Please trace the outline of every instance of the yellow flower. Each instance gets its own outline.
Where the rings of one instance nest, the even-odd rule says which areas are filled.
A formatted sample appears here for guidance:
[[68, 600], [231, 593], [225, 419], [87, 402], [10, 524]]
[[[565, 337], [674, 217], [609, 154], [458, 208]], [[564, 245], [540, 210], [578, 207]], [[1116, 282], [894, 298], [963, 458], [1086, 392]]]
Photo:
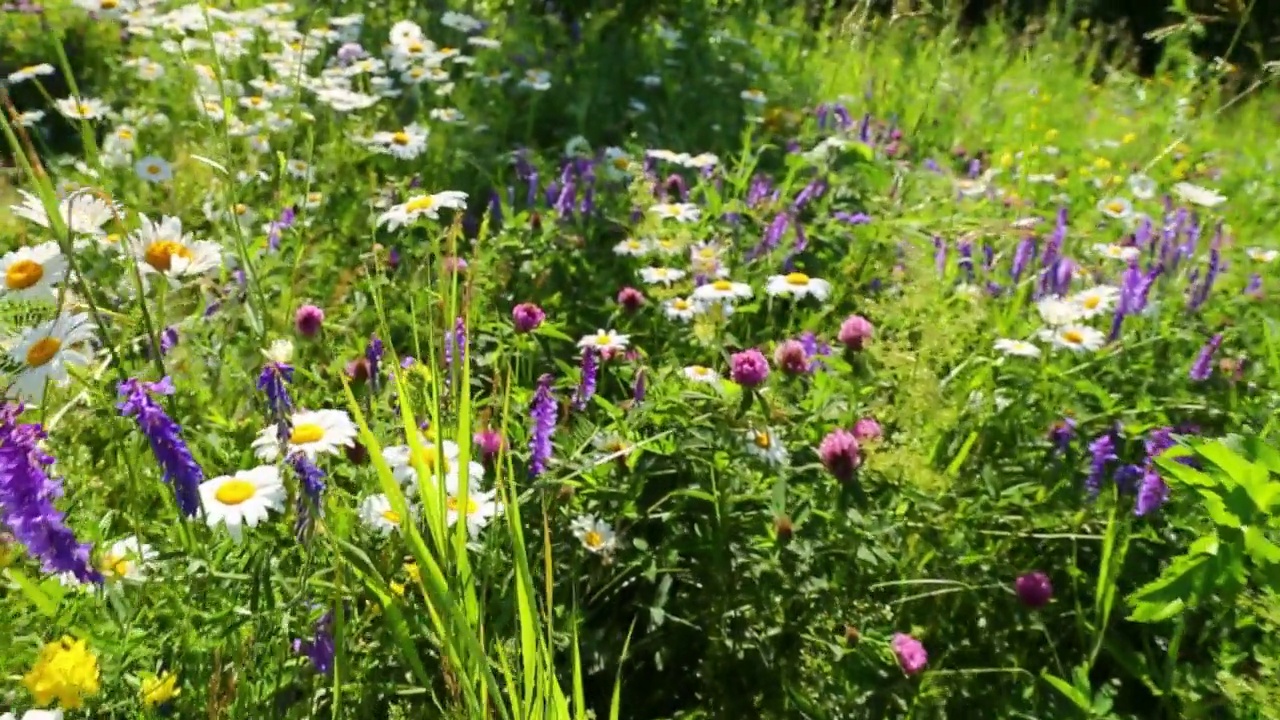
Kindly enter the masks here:
[[176, 686], [177, 676], [166, 671], [159, 676], [149, 673], [141, 678], [140, 693], [143, 704], [147, 707], [154, 707], [166, 703], [181, 693], [180, 689]]
[[1130, 132], [1124, 135], [1122, 139], [1122, 144], [1128, 144], [1132, 142], [1137, 139], [1136, 133]]
[[1094, 161], [1094, 166], [1100, 170], [1106, 170], [1111, 168], [1112, 164], [1107, 158], [1103, 157], [1097, 157]]
[[1179, 161], [1174, 167], [1172, 171], [1172, 175], [1175, 180], [1181, 180], [1185, 178], [1189, 167], [1185, 161]]
[[409, 562], [404, 565], [405, 572], [415, 584], [421, 584], [422, 582], [420, 569], [415, 562]]
[[1005, 168], [1011, 167], [1013, 163], [1013, 155], [1008, 152], [1004, 152], [1000, 158], [1000, 165]]
[[1052, 142], [1058, 138], [1059, 132], [1055, 129], [1049, 129], [1045, 134], [1045, 142]]
[[404, 584], [393, 581], [392, 580], [389, 584], [389, 588], [394, 595], [403, 598], [406, 589]]
[[43, 707], [49, 705], [56, 699], [63, 709], [75, 709], [82, 706], [84, 697], [96, 694], [99, 690], [99, 669], [96, 657], [88, 651], [86, 641], [65, 636], [60, 640], [45, 645], [30, 672], [24, 677], [23, 682], [34, 697], [36, 704]]

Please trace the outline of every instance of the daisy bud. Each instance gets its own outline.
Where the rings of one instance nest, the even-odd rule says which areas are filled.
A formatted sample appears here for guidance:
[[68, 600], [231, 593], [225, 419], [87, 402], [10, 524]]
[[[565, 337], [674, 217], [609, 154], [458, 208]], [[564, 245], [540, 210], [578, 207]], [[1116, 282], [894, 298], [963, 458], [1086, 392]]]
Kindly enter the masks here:
[[838, 336], [839, 341], [852, 351], [862, 351], [873, 335], [874, 327], [867, 319], [858, 315], [851, 315], [842, 322]]
[[313, 305], [304, 305], [297, 310], [295, 317], [295, 327], [297, 332], [305, 338], [313, 338], [319, 333], [325, 318], [325, 312], [320, 308]]
[[1047, 604], [1053, 595], [1053, 588], [1049, 578], [1044, 572], [1034, 571], [1019, 576], [1015, 582], [1015, 591], [1020, 601], [1026, 606], [1032, 608], [1039, 608]]

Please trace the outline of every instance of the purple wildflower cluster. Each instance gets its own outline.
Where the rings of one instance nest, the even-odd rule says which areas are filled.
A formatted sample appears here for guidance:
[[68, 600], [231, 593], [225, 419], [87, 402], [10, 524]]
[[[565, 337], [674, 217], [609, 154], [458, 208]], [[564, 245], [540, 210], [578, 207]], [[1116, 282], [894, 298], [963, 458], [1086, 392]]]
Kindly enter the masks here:
[[530, 414], [533, 421], [533, 427], [529, 442], [530, 457], [529, 464], [530, 477], [537, 477], [546, 470], [553, 451], [552, 438], [558, 418], [558, 406], [551, 389], [552, 378], [551, 374], [544, 374], [540, 378], [531, 407]]
[[[1120, 492], [1135, 494], [1134, 514], [1139, 517], [1147, 515], [1157, 510], [1169, 499], [1169, 488], [1154, 466], [1157, 457], [1176, 444], [1173, 428], [1163, 427], [1150, 432], [1144, 442], [1145, 460], [1140, 464], [1126, 464], [1115, 467], [1112, 478]], [[1118, 430], [1114, 429], [1097, 437], [1089, 444], [1090, 468], [1085, 484], [1090, 497], [1097, 497], [1108, 471], [1120, 460], [1118, 448]]]
[[134, 418], [147, 438], [153, 453], [163, 472], [163, 480], [172, 486], [179, 509], [186, 517], [193, 517], [200, 512], [199, 486], [204, 480], [203, 470], [195, 460], [181, 436], [181, 428], [164, 410], [156, 399], [155, 395], [171, 395], [175, 389], [170, 379], [166, 377], [157, 382], [147, 382], [132, 378], [120, 383], [118, 392], [125, 399], [116, 406], [122, 416]]

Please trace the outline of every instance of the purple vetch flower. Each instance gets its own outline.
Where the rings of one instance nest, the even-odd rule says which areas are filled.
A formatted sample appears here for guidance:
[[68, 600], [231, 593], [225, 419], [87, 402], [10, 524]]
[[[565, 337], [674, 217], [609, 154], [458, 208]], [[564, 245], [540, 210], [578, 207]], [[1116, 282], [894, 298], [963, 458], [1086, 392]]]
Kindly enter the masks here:
[[752, 348], [731, 355], [731, 380], [747, 388], [753, 388], [763, 383], [769, 375], [769, 365], [763, 354], [757, 349]]
[[167, 326], [160, 334], [159, 341], [159, 349], [162, 356], [166, 355], [175, 347], [179, 344], [179, 334], [176, 326]]
[[1054, 454], [1062, 454], [1066, 452], [1072, 439], [1074, 438], [1077, 424], [1075, 420], [1071, 418], [1064, 418], [1051, 426], [1048, 437], [1050, 442], [1054, 447]]
[[290, 431], [290, 415], [293, 405], [287, 386], [293, 380], [294, 368], [287, 363], [276, 361], [269, 361], [264, 366], [257, 381], [257, 388], [266, 395], [269, 413], [273, 421], [277, 423], [279, 436], [282, 444], [288, 438]]
[[178, 506], [185, 516], [193, 517], [201, 510], [198, 486], [204, 481], [203, 471], [182, 439], [180, 426], [171, 419], [153, 396], [173, 394], [174, 387], [170, 379], [166, 377], [155, 383], [132, 379], [121, 382], [117, 391], [125, 399], [116, 406], [122, 416], [134, 418], [148, 440], [153, 454], [162, 470], [164, 482], [172, 485]]
[[63, 495], [62, 483], [48, 476], [46, 469], [56, 461], [39, 447], [39, 442], [47, 435], [39, 424], [20, 424], [16, 421], [23, 411], [22, 404], [8, 403], [0, 411], [0, 524], [8, 528], [14, 538], [25, 546], [27, 553], [40, 560], [42, 569], [49, 574], [69, 573], [82, 583], [102, 583], [103, 577], [91, 564], [92, 545], [78, 542], [72, 530], [64, 524], [64, 514], [54, 505], [53, 500]]
[[838, 480], [843, 483], [849, 482], [854, 476], [855, 472], [861, 463], [860, 445], [853, 432], [840, 428], [829, 432], [820, 443], [818, 449], [819, 458], [826, 469]]
[[1142, 476], [1137, 492], [1137, 497], [1135, 502], [1134, 513], [1139, 518], [1157, 510], [1169, 499], [1169, 488], [1153, 467], [1148, 466]]
[[947, 246], [945, 240], [939, 236], [934, 236], [933, 241], [935, 248], [935, 253], [934, 258], [936, 271], [939, 277], [944, 277], [947, 263]]
[[821, 358], [830, 355], [832, 351], [830, 345], [819, 340], [813, 331], [805, 331], [799, 336], [799, 340], [805, 351], [806, 357], [809, 361], [808, 372], [812, 373], [821, 370], [825, 370], [827, 366]]
[[856, 213], [852, 213], [845, 211], [837, 211], [832, 214], [833, 219], [846, 224], [855, 225], [861, 225], [871, 223], [872, 219], [869, 215], [860, 212]]
[[1262, 287], [1263, 283], [1262, 277], [1259, 273], [1255, 273], [1250, 276], [1248, 284], [1245, 290], [1245, 294], [1255, 298], [1259, 298], [1263, 297]]
[[325, 473], [312, 462], [304, 453], [296, 452], [289, 457], [288, 461], [298, 479], [300, 491], [296, 499], [295, 537], [302, 543], [309, 536], [316, 514], [323, 514], [322, 494], [325, 487]]
[[1121, 493], [1128, 494], [1135, 491], [1139, 480], [1143, 474], [1144, 470], [1142, 466], [1134, 464], [1126, 464], [1117, 469], [1114, 474], [1113, 481]]
[[646, 371], [644, 367], [641, 367], [636, 370], [632, 394], [633, 401], [633, 405], [639, 405], [643, 403], [645, 399], [647, 390], [646, 377]]
[[1032, 608], [1041, 608], [1049, 602], [1053, 594], [1053, 586], [1048, 576], [1040, 571], [1032, 571], [1019, 576], [1015, 582], [1015, 592], [1021, 602], [1026, 606]]
[[380, 362], [384, 354], [384, 344], [376, 334], [371, 336], [365, 351], [364, 359], [367, 361], [368, 367], [369, 378], [373, 391], [377, 392], [380, 387]]
[[1087, 492], [1092, 497], [1096, 497], [1100, 491], [1102, 480], [1109, 464], [1118, 459], [1115, 450], [1115, 441], [1111, 433], [1107, 433], [1099, 436], [1089, 444], [1089, 450], [1091, 454], [1090, 471], [1085, 483]]
[[583, 350], [581, 358], [581, 373], [580, 382], [573, 399], [573, 405], [575, 409], [580, 411], [585, 409], [587, 404], [596, 392], [599, 368], [595, 350], [588, 347]]
[[1201, 349], [1189, 372], [1189, 376], [1192, 381], [1200, 382], [1208, 379], [1212, 372], [1212, 360], [1223, 339], [1223, 333], [1217, 333]]
[[517, 333], [528, 333], [540, 326], [545, 319], [545, 312], [537, 305], [530, 303], [522, 303], [515, 306], [512, 313], [514, 327]]
[[819, 177], [808, 183], [797, 195], [792, 204], [792, 208], [793, 212], [798, 212], [811, 202], [822, 197], [828, 188], [828, 184], [825, 178]]
[[895, 633], [891, 639], [891, 647], [902, 670], [908, 675], [916, 675], [926, 667], [928, 660], [927, 653], [922, 643], [909, 635], [901, 633]]
[[748, 259], [754, 259], [767, 254], [780, 246], [783, 237], [791, 225], [792, 219], [788, 213], [779, 211], [767, 227], [761, 241], [748, 254]]
[[313, 629], [313, 638], [309, 640], [295, 639], [293, 643], [293, 650], [295, 654], [306, 656], [311, 663], [316, 672], [322, 675], [328, 675], [332, 673], [334, 660], [336, 652], [335, 641], [332, 628], [334, 611], [328, 611], [318, 620]]
[[530, 451], [529, 470], [531, 477], [536, 477], [545, 471], [553, 451], [552, 438], [556, 425], [558, 414], [558, 406], [551, 389], [552, 375], [545, 374], [540, 377], [538, 386], [531, 406], [530, 413], [534, 426], [530, 436], [529, 447]]
[[1149, 464], [1166, 451], [1173, 447], [1177, 444], [1177, 440], [1173, 436], [1173, 427], [1161, 427], [1150, 432], [1144, 442], [1144, 446]]
[[1030, 237], [1026, 237], [1018, 243], [1015, 250], [1010, 271], [1011, 278], [1014, 283], [1018, 282], [1027, 268], [1034, 259], [1036, 248], [1036, 243], [1034, 238]]
[[467, 338], [465, 323], [463, 317], [456, 317], [454, 329], [445, 332], [443, 340], [443, 355], [446, 368], [451, 368], [454, 362], [456, 354], [458, 362], [465, 362]]

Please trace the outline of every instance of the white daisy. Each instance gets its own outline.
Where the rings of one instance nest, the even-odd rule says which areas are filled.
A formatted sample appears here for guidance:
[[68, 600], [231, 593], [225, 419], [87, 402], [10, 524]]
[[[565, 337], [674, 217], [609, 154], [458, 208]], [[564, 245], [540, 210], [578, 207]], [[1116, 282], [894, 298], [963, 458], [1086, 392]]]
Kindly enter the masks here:
[[134, 166], [135, 172], [140, 179], [153, 183], [159, 183], [166, 182], [172, 179], [173, 175], [172, 169], [169, 163], [163, 159], [155, 156], [147, 156], [137, 161]]
[[52, 65], [45, 63], [35, 65], [25, 66], [8, 75], [8, 82], [13, 85], [38, 77], [52, 75], [56, 72]]
[[646, 267], [639, 271], [643, 281], [648, 284], [660, 284], [669, 286], [673, 283], [682, 279], [687, 273], [682, 270], [664, 267]]
[[136, 536], [129, 536], [112, 544], [108, 550], [101, 557], [98, 564], [101, 573], [109, 579], [116, 579], [137, 582], [144, 580], [158, 554], [150, 545], [140, 543]]
[[255, 527], [269, 516], [271, 510], [282, 511], [287, 494], [277, 467], [268, 464], [251, 469], [239, 471], [233, 475], [216, 477], [201, 484], [199, 489], [208, 527], [215, 528], [220, 524], [224, 525], [235, 542], [239, 543], [242, 539], [243, 526]]
[[458, 476], [454, 475], [446, 479], [446, 497], [445, 501], [446, 521], [449, 526], [453, 526], [460, 518], [465, 518], [469, 533], [473, 535], [478, 533], [491, 519], [502, 512], [502, 505], [495, 500], [496, 491], [481, 491], [473, 479], [466, 485], [460, 484]]
[[106, 103], [98, 99], [90, 98], [80, 98], [73, 96], [68, 98], [60, 99], [54, 101], [55, 108], [66, 118], [74, 120], [94, 120], [102, 118], [108, 113], [109, 109]]
[[[420, 454], [417, 458], [427, 475], [426, 480], [433, 480], [439, 475], [447, 476], [459, 474], [460, 448], [454, 441], [444, 440], [437, 443], [419, 434], [419, 439], [422, 449]], [[382, 454], [393, 475], [404, 488], [407, 494], [412, 495], [417, 493], [417, 472], [413, 465], [410, 445], [385, 447]], [[485, 468], [479, 463], [471, 460], [467, 469], [469, 479], [476, 480], [483, 477]]]
[[769, 278], [766, 287], [766, 292], [771, 295], [792, 295], [798, 299], [810, 295], [821, 301], [826, 299], [830, 295], [831, 287], [829, 282], [818, 278], [813, 278], [801, 272], [793, 272], [785, 275], [777, 275]]
[[69, 383], [68, 366], [87, 366], [90, 361], [89, 354], [75, 347], [90, 341], [94, 330], [87, 314], [61, 315], [61, 316], [28, 330], [10, 344], [10, 360], [20, 368], [12, 379], [10, 394], [37, 404], [42, 400], [46, 385], [64, 386]]
[[314, 170], [308, 163], [300, 159], [291, 159], [286, 162], [285, 167], [286, 172], [295, 179], [310, 182], [314, 180]]
[[465, 117], [461, 111], [453, 108], [435, 108], [430, 111], [429, 116], [433, 119], [445, 123], [457, 123], [465, 121]]
[[1133, 213], [1132, 202], [1122, 197], [1115, 197], [1106, 199], [1100, 200], [1097, 207], [1102, 212], [1106, 215], [1114, 219], [1125, 219]]
[[[64, 713], [63, 709], [46, 710], [34, 709], [26, 711], [22, 716], [20, 720], [64, 720]], [[69, 576], [70, 582], [60, 575], [59, 580], [65, 585], [78, 584], [78, 580], [76, 580], [74, 575], [67, 573], [63, 575]], [[0, 720], [19, 720], [13, 712], [0, 714]]]
[[551, 74], [545, 70], [535, 69], [528, 69], [518, 86], [538, 91], [544, 91], [550, 88]]
[[1134, 174], [1129, 176], [1127, 182], [1130, 189], [1134, 196], [1139, 199], [1144, 200], [1150, 199], [1154, 197], [1158, 188], [1156, 181], [1145, 174]]
[[601, 352], [623, 350], [628, 346], [630, 336], [617, 333], [615, 331], [599, 329], [595, 334], [583, 336], [576, 345], [581, 348], [592, 348]]
[[748, 298], [752, 296], [752, 290], [749, 285], [732, 281], [727, 279], [720, 279], [697, 287], [693, 293], [693, 299], [710, 302], [733, 302], [742, 298]]
[[700, 217], [701, 211], [696, 205], [689, 203], [660, 203], [649, 208], [649, 212], [654, 214], [661, 219], [675, 219], [679, 222], [683, 223], [696, 222]]
[[35, 246], [19, 248], [0, 257], [0, 270], [3, 274], [3, 284], [0, 288], [0, 297], [21, 300], [50, 299], [56, 298], [58, 285], [66, 279], [67, 262], [56, 242], [50, 241]]
[[429, 133], [426, 128], [415, 123], [409, 125], [394, 133], [384, 132], [375, 133], [371, 140], [373, 146], [381, 152], [391, 155], [399, 159], [408, 160], [418, 157], [426, 148], [426, 143]]
[[608, 177], [613, 180], [622, 180], [628, 178], [636, 168], [636, 163], [630, 155], [620, 148], [616, 147], [607, 147], [604, 152], [603, 165]]
[[1211, 189], [1185, 182], [1179, 182], [1173, 186], [1172, 190], [1175, 195], [1186, 202], [1208, 208], [1215, 207], [1227, 201], [1225, 196]]
[[1070, 350], [1074, 352], [1094, 351], [1100, 348], [1105, 342], [1105, 336], [1100, 331], [1088, 326], [1072, 324], [1060, 327], [1041, 330], [1040, 337], [1044, 340], [1050, 342], [1056, 347]]
[[715, 383], [721, 378], [716, 371], [701, 365], [691, 365], [683, 368], [681, 373], [688, 379], [696, 382]]
[[1080, 307], [1071, 302], [1058, 297], [1049, 297], [1041, 300], [1037, 303], [1037, 310], [1046, 324], [1056, 327], [1072, 324], [1082, 318], [1082, 311]]
[[995, 341], [994, 346], [996, 350], [1006, 355], [1034, 358], [1041, 356], [1041, 349], [1037, 346], [1029, 342], [1021, 340], [1000, 338]]
[[1109, 311], [1118, 297], [1119, 291], [1113, 286], [1098, 286], [1081, 292], [1070, 298], [1070, 302], [1079, 309], [1079, 316], [1084, 319], [1092, 318]]
[[75, 5], [102, 18], [114, 18], [132, 11], [134, 7], [132, 0], [74, 0]]
[[676, 297], [663, 302], [663, 306], [664, 312], [669, 319], [687, 322], [693, 318], [700, 310], [698, 303], [682, 297]]
[[[353, 446], [358, 433], [357, 428], [345, 411], [329, 409], [314, 411], [301, 410], [293, 413], [290, 422], [291, 432], [287, 441], [286, 458], [300, 452], [313, 460], [320, 454], [339, 454], [342, 448]], [[280, 455], [280, 442], [278, 426], [272, 424], [262, 429], [252, 445], [258, 458], [266, 462], [274, 462]]]
[[197, 241], [189, 234], [183, 232], [181, 220], [175, 217], [164, 217], [157, 223], [142, 215], [140, 227], [130, 236], [131, 249], [143, 274], [159, 274], [175, 282], [184, 278], [202, 275], [221, 266], [223, 253], [220, 245], [207, 241]]
[[748, 452], [764, 460], [770, 465], [785, 465], [789, 460], [789, 453], [773, 432], [767, 429], [752, 429], [745, 432]]
[[1252, 261], [1263, 263], [1270, 263], [1274, 261], [1280, 253], [1276, 250], [1253, 247], [1246, 250], [1247, 255]]
[[359, 508], [359, 517], [370, 528], [383, 535], [388, 535], [400, 528], [403, 522], [403, 518], [393, 510], [389, 498], [383, 494], [376, 494], [368, 497], [362, 502]]
[[614, 246], [613, 250], [616, 255], [626, 255], [634, 257], [640, 257], [648, 253], [651, 249], [650, 245], [647, 241], [638, 239], [627, 239]]
[[593, 516], [587, 515], [575, 519], [571, 524], [572, 532], [588, 551], [597, 554], [606, 555], [614, 551], [617, 546], [617, 538], [615, 532], [608, 523]]
[[757, 105], [764, 105], [767, 101], [767, 95], [761, 90], [752, 88], [750, 89], [743, 90], [740, 94], [741, 99]]
[[[76, 190], [59, 201], [58, 208], [62, 224], [78, 235], [101, 235], [103, 226], [117, 215], [117, 208], [89, 190]], [[21, 205], [9, 206], [13, 213], [45, 228], [51, 229], [50, 219], [40, 198], [24, 190], [18, 190], [24, 201]]]
[[1126, 246], [1113, 243], [1100, 243], [1093, 246], [1094, 252], [1105, 258], [1127, 261], [1137, 258], [1141, 252], [1139, 248], [1131, 246]]
[[439, 210], [446, 209], [462, 210], [466, 208], [467, 193], [459, 191], [445, 191], [438, 193], [411, 197], [408, 201], [392, 207], [378, 217], [378, 224], [387, 226], [390, 231], [407, 225], [423, 217], [438, 219]]

